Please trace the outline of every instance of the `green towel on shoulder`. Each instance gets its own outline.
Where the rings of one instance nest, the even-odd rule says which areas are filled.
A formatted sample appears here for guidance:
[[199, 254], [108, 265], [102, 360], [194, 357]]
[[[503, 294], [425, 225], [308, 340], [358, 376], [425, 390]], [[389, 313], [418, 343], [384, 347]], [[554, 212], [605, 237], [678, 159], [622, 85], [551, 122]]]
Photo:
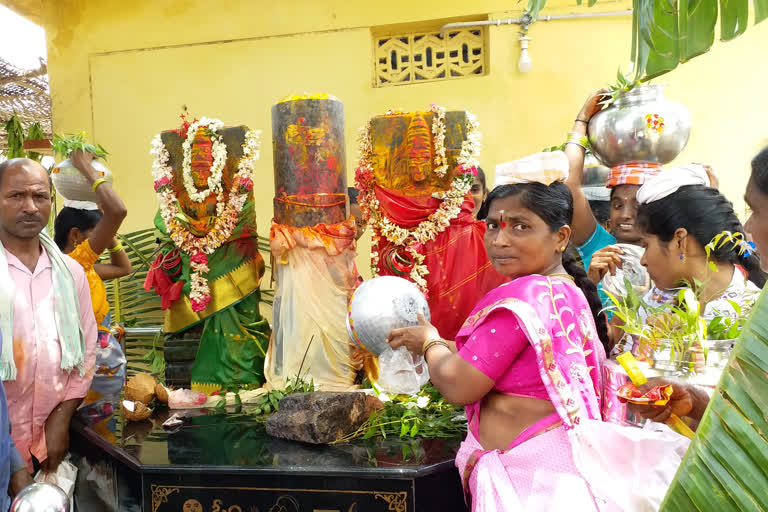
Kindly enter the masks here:
[[[61, 369], [69, 373], [77, 367], [81, 376], [85, 374], [84, 360], [85, 354], [85, 345], [82, 330], [79, 306], [80, 302], [75, 287], [74, 279], [64, 256], [49, 235], [44, 230], [40, 235], [40, 242], [47, 253], [52, 265], [52, 269], [55, 310], [55, 321], [61, 349]], [[0, 378], [4, 381], [16, 379], [17, 373], [13, 353], [13, 300], [16, 286], [10, 277], [5, 249], [0, 242], [0, 332], [2, 336], [2, 351], [0, 355]]]

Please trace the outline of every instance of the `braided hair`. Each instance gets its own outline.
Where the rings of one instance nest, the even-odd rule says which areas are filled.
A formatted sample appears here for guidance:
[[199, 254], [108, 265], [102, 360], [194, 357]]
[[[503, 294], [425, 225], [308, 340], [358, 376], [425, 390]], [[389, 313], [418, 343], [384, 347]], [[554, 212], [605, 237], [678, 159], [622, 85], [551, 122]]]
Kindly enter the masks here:
[[[506, 185], [496, 187], [488, 195], [478, 213], [478, 218], [483, 219], [487, 217], [492, 202], [497, 199], [515, 196], [520, 196], [520, 200], [523, 206], [541, 218], [548, 226], [553, 233], [565, 225], [571, 224], [573, 217], [573, 197], [565, 184], [558, 181], [548, 186], [542, 183], [535, 182]], [[607, 353], [610, 349], [610, 343], [608, 337], [607, 322], [595, 284], [588, 278], [584, 269], [573, 255], [573, 251], [567, 249], [563, 256], [562, 264], [567, 273], [573, 278], [576, 285], [583, 293], [589, 305], [594, 318], [598, 336]]]
[[[638, 226], [645, 232], [656, 236], [665, 243], [672, 240], [677, 229], [684, 228], [703, 247], [707, 246], [715, 236], [725, 231], [744, 234], [744, 228], [734, 212], [733, 205], [716, 189], [699, 185], [689, 185], [681, 187], [675, 192], [661, 199], [640, 205], [638, 213]], [[747, 271], [749, 278], [754, 284], [762, 288], [765, 283], [765, 275], [761, 272], [759, 259], [754, 255], [741, 254], [728, 243], [711, 252], [711, 258], [718, 262], [740, 265]]]

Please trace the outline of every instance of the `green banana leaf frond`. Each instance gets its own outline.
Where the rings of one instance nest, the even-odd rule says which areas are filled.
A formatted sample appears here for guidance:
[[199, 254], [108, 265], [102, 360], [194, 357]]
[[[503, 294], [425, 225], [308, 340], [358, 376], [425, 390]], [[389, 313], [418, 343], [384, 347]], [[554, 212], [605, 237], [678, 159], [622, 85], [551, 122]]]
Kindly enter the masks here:
[[708, 510], [723, 512], [768, 511], [768, 297], [763, 293], [734, 348], [732, 354], [689, 448], [661, 506], [661, 512]]

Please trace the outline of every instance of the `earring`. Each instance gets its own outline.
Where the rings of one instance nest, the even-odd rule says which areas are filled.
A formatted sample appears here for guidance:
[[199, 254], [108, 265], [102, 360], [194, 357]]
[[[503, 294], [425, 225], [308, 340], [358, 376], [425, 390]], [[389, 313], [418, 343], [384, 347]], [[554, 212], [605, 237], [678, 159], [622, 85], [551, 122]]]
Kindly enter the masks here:
[[565, 252], [566, 248], [565, 246], [564, 246], [560, 248], [560, 252], [563, 253]]
[[684, 256], [682, 252], [680, 254], [680, 261], [683, 261], [684, 260]]

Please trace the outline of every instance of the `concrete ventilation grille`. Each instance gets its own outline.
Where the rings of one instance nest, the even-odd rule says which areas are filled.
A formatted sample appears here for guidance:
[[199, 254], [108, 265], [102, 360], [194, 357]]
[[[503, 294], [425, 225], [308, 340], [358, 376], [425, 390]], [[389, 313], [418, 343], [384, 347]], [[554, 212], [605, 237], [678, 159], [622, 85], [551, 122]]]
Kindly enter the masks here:
[[383, 37], [375, 37], [375, 86], [380, 87], [446, 80], [485, 75], [487, 71], [486, 56], [486, 40], [484, 27], [470, 29], [449, 31], [441, 38], [439, 31], [400, 34]]

